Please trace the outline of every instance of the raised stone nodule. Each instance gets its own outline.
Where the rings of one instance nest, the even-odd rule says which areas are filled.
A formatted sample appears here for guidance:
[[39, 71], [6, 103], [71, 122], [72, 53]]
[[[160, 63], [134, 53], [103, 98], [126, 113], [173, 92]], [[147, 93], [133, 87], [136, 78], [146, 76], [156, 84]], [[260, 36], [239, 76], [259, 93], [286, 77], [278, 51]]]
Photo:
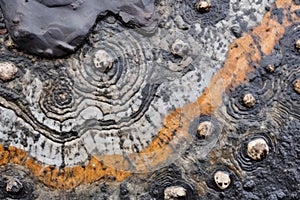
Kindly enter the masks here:
[[260, 138], [253, 140], [252, 141], [248, 143], [247, 148], [247, 153], [250, 158], [254, 160], [261, 160], [265, 158], [269, 153], [269, 147], [267, 143], [264, 139]]
[[297, 79], [294, 84], [294, 89], [299, 95], [300, 93], [300, 79]]
[[175, 56], [183, 58], [188, 52], [189, 48], [188, 44], [183, 41], [179, 39], [176, 39], [172, 45], [171, 48], [171, 53]]
[[171, 200], [179, 198], [183, 198], [186, 197], [186, 189], [180, 186], [173, 186], [166, 188], [164, 191], [164, 200]]
[[120, 16], [125, 24], [133, 24], [145, 32], [151, 32], [156, 29], [157, 19], [155, 12], [154, 0], [130, 0], [126, 1], [114, 0], [52, 0], [33, 0], [29, 1], [11, 0], [0, 0], [0, 5], [3, 12], [8, 30], [14, 42], [22, 49], [28, 53], [46, 57], [62, 57], [74, 52], [83, 42], [90, 30], [93, 26], [98, 16], [103, 16], [108, 13], [112, 13]]
[[244, 95], [243, 99], [243, 103], [244, 103], [246, 107], [251, 108], [255, 105], [256, 101], [254, 97], [251, 93], [248, 93]]
[[300, 52], [300, 39], [298, 39], [295, 44], [295, 46], [298, 52]]
[[229, 187], [230, 183], [231, 183], [231, 179], [228, 173], [223, 171], [217, 171], [214, 175], [214, 179], [217, 186], [222, 190], [224, 190]]
[[211, 7], [211, 5], [206, 1], [204, 1], [200, 0], [196, 5], [196, 7], [197, 11], [202, 12], [209, 12], [209, 11]]
[[9, 81], [15, 78], [16, 73], [18, 72], [18, 68], [11, 62], [0, 62], [0, 80], [5, 81]]
[[8, 180], [7, 183], [6, 187], [6, 191], [12, 193], [16, 193], [20, 192], [21, 189], [22, 191], [23, 185], [20, 180], [19, 180], [15, 178], [12, 178]]
[[212, 133], [213, 129], [213, 125], [212, 123], [208, 121], [203, 121], [205, 122], [200, 123], [198, 127], [198, 130], [197, 131], [201, 139], [202, 137], [203, 139], [210, 136]]
[[270, 73], [272, 73], [276, 70], [275, 69], [274, 65], [270, 64], [265, 66], [265, 70]]

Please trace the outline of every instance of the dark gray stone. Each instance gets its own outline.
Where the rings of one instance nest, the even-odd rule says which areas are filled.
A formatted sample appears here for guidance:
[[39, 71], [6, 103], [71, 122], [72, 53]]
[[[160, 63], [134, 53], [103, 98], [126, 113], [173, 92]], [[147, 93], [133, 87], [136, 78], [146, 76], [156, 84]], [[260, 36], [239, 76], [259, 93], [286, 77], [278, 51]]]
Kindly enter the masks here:
[[3, 11], [8, 30], [13, 40], [20, 48], [29, 53], [49, 57], [60, 57], [65, 56], [75, 51], [83, 42], [98, 17], [106, 15], [108, 13], [112, 13], [119, 16], [124, 23], [132, 25], [139, 28], [143, 31], [150, 32], [154, 30], [157, 24], [157, 19], [155, 13], [154, 0], [129, 0], [127, 1], [113, 0], [29, 0], [0, 0], [0, 5]]

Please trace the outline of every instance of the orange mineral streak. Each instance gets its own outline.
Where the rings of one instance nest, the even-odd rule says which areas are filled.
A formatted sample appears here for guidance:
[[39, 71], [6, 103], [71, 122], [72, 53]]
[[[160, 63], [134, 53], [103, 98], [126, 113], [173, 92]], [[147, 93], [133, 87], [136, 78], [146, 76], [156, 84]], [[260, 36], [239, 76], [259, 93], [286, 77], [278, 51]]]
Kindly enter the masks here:
[[77, 186], [82, 183], [89, 183], [94, 182], [100, 179], [105, 179], [112, 180], [121, 181], [129, 177], [130, 173], [115, 169], [115, 168], [106, 166], [102, 163], [94, 156], [85, 167], [79, 166], [72, 167], [68, 167], [61, 169], [55, 167], [49, 166], [44, 167], [32, 158], [27, 157], [27, 154], [23, 151], [15, 147], [11, 146], [5, 149], [1, 143], [0, 145], [0, 165], [4, 165], [9, 163], [26, 166], [26, 168], [30, 170], [32, 175], [38, 178], [42, 182], [47, 185], [54, 187], [58, 189], [71, 189]]
[[[164, 122], [164, 127], [159, 131], [158, 135], [147, 148], [140, 152], [146, 155], [152, 154], [151, 163], [152, 166], [158, 166], [172, 155], [173, 148], [170, 148], [170, 144], [176, 137], [176, 142], [190, 138], [188, 134], [188, 128], [191, 121], [200, 115], [203, 114], [209, 115], [215, 112], [222, 104], [222, 96], [225, 90], [230, 88], [234, 88], [239, 84], [246, 82], [247, 80], [246, 76], [253, 70], [253, 65], [259, 65], [262, 58], [262, 56], [270, 54], [275, 45], [276, 45], [285, 32], [285, 28], [289, 26], [297, 20], [298, 22], [300, 18], [293, 17], [294, 22], [288, 20], [290, 17], [291, 9], [296, 10], [300, 8], [299, 6], [292, 5], [292, 1], [279, 0], [277, 3], [277, 8], [283, 8], [285, 13], [282, 24], [279, 23], [276, 18], [271, 18], [271, 13], [269, 12], [265, 15], [261, 25], [255, 28], [251, 34], [247, 34], [241, 38], [232, 43], [230, 47], [225, 65], [217, 74], [213, 76], [209, 85], [204, 92], [195, 103], [189, 104], [181, 108], [179, 108], [168, 116]], [[174, 130], [177, 133], [174, 135]], [[160, 152], [155, 154], [154, 152]]]
[[0, 144], [0, 165], [3, 165], [9, 163], [9, 152], [4, 149], [3, 145]]
[[278, 40], [273, 37], [277, 35], [282, 36], [284, 33], [284, 27], [280, 24], [274, 19], [270, 19], [270, 13], [269, 13], [265, 16], [268, 16], [268, 18], [264, 18], [263, 22], [262, 22], [261, 26], [255, 29], [252, 34], [256, 39], [260, 46], [263, 53], [267, 55], [270, 54], [275, 45], [278, 41]]
[[27, 158], [27, 154], [23, 151], [15, 147], [11, 146], [8, 147], [9, 151], [10, 163], [18, 164], [19, 165], [23, 165]]
[[278, 0], [275, 7], [284, 9], [283, 24], [279, 23], [276, 18], [271, 18], [270, 12], [266, 14], [260, 26], [254, 29], [252, 33], [245, 35], [231, 44], [225, 65], [218, 73], [213, 76], [210, 83], [204, 92], [196, 102], [189, 104], [177, 109], [166, 117], [163, 123], [164, 127], [159, 131], [157, 135], [145, 149], [136, 154], [128, 153], [128, 155], [109, 155], [96, 157], [92, 157], [88, 164], [85, 166], [66, 167], [62, 169], [49, 166], [44, 166], [28, 156], [25, 152], [14, 147], [5, 148], [0, 143], [0, 165], [4, 165], [10, 163], [26, 166], [34, 176], [47, 185], [60, 189], [71, 189], [83, 183], [87, 184], [101, 179], [121, 181], [129, 177], [132, 172], [146, 172], [150, 169], [154, 169], [165, 163], [174, 155], [174, 147], [179, 144], [190, 142], [192, 138], [188, 133], [188, 129], [190, 122], [201, 114], [210, 115], [214, 113], [222, 104], [222, 96], [225, 91], [247, 81], [247, 74], [253, 70], [253, 65], [259, 65], [263, 55], [267, 55], [271, 52], [275, 45], [283, 35], [286, 27], [290, 26], [293, 22], [299, 22], [299, 18], [292, 11], [300, 9], [300, 7], [293, 4], [291, 0]]

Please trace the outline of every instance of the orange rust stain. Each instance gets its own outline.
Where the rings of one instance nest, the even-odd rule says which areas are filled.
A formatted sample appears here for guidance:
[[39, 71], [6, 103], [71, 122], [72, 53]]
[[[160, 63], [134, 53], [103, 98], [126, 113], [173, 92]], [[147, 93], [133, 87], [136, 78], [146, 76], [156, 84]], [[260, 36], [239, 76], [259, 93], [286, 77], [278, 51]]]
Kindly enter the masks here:
[[27, 159], [27, 154], [23, 151], [15, 147], [11, 146], [10, 145], [9, 150], [10, 163], [19, 164], [17, 165], [22, 165], [24, 164], [26, 159]]
[[[188, 133], [188, 130], [190, 122], [201, 114], [205, 114], [208, 115], [213, 113], [218, 107], [222, 105], [222, 96], [224, 89], [232, 85], [235, 85], [244, 81], [247, 73], [251, 71], [249, 64], [251, 60], [257, 62], [261, 59], [260, 54], [253, 41], [251, 35], [246, 35], [246, 36], [238, 40], [233, 44], [231, 46], [231, 51], [229, 52], [229, 56], [225, 65], [218, 74], [213, 77], [210, 84], [204, 92], [195, 103], [190, 104], [178, 109], [169, 115], [164, 122], [165, 127], [160, 130], [157, 136], [148, 147], [140, 153], [149, 154], [156, 152], [160, 152], [152, 155], [151, 162], [152, 166], [158, 165], [167, 160], [174, 150], [170, 147], [174, 140], [178, 143], [183, 140], [191, 139]], [[167, 140], [161, 140], [167, 136]]]
[[80, 166], [68, 167], [61, 169], [52, 166], [48, 166], [44, 167], [32, 158], [28, 157], [25, 152], [15, 147], [11, 146], [6, 149], [0, 143], [0, 165], [4, 165], [9, 163], [26, 166], [30, 170], [32, 175], [36, 177], [42, 182], [47, 185], [60, 189], [71, 189], [83, 183], [90, 183], [101, 179], [102, 178], [109, 178], [117, 181], [121, 181], [125, 179], [130, 176], [130, 172], [125, 172], [118, 170], [113, 167], [108, 167], [103, 164], [94, 156], [85, 167]]
[[130, 172], [124, 172], [116, 169], [112, 167], [106, 166], [99, 161], [96, 157], [93, 157], [85, 167], [78, 166], [72, 167], [67, 167], [62, 169], [58, 169], [54, 167], [49, 166], [40, 168], [40, 165], [34, 163], [36, 169], [33, 174], [38, 177], [40, 181], [41, 181], [47, 185], [60, 189], [71, 189], [83, 183], [87, 184], [88, 183], [94, 182], [101, 179], [108, 179], [112, 180], [121, 181], [125, 179], [130, 176]]
[[[188, 133], [188, 129], [190, 122], [201, 114], [209, 115], [215, 112], [222, 104], [222, 96], [225, 90], [236, 86], [247, 81], [247, 74], [253, 70], [250, 63], [258, 65], [262, 58], [261, 52], [265, 55], [269, 54], [285, 32], [285, 28], [295, 22], [300, 22], [299, 18], [292, 11], [300, 9], [300, 7], [293, 4], [291, 0], [277, 0], [275, 7], [284, 9], [284, 15], [283, 22], [281, 25], [276, 19], [272, 19], [270, 12], [266, 14], [260, 26], [256, 27], [251, 34], [247, 34], [230, 45], [230, 47], [224, 67], [218, 73], [213, 76], [209, 85], [196, 102], [189, 104], [177, 109], [166, 117], [163, 123], [164, 127], [157, 134], [148, 147], [136, 154], [128, 154], [126, 159], [121, 155], [109, 155], [97, 157], [92, 157], [88, 164], [84, 167], [80, 166], [68, 167], [61, 169], [49, 166], [44, 167], [21, 150], [14, 147], [10, 147], [6, 150], [0, 143], [0, 165], [11, 163], [21, 165], [25, 165], [31, 172], [35, 176], [46, 185], [61, 189], [71, 189], [82, 183], [87, 184], [102, 179], [121, 181], [130, 176], [133, 168], [139, 172], [147, 172], [148, 169], [159, 165], [167, 161], [174, 151], [174, 146], [184, 141], [191, 139]], [[210, 162], [215, 163], [214, 159]]]
[[4, 147], [2, 147], [4, 146], [0, 144], [0, 165], [3, 165], [8, 163], [9, 161], [9, 152], [5, 151]]
[[35, 176], [38, 176], [43, 167], [34, 161], [34, 159], [30, 158], [26, 161], [25, 167], [26, 166], [29, 170], [30, 168], [31, 173]]
[[287, 9], [293, 5], [294, 5], [292, 0], [277, 0], [276, 3], [276, 7], [279, 8], [283, 8]]
[[[274, 36], [279, 35], [279, 36], [283, 35], [284, 31], [284, 27], [279, 24], [279, 22], [273, 19], [266, 20], [268, 19], [266, 18], [265, 18], [262, 23], [262, 26], [259, 27], [254, 30], [252, 34], [256, 37], [257, 40], [260, 45], [262, 52], [267, 55], [268, 54], [270, 54], [273, 48], [276, 44], [277, 40]], [[268, 17], [269, 17], [270, 13], [267, 13]]]

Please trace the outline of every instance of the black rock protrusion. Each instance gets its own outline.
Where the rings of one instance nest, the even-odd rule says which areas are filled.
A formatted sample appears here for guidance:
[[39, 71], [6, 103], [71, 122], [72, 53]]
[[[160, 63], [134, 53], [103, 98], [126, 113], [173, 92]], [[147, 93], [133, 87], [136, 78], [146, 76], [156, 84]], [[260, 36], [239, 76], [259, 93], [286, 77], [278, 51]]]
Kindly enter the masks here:
[[157, 20], [155, 12], [154, 0], [130, 0], [126, 1], [114, 0], [35, 0], [28, 1], [14, 0], [0, 0], [0, 5], [3, 12], [8, 30], [14, 42], [22, 49], [26, 52], [46, 57], [62, 57], [74, 52], [83, 42], [98, 17], [111, 13], [118, 15], [124, 23], [132, 25], [139, 28], [145, 32], [150, 32], [154, 30], [157, 24]]

